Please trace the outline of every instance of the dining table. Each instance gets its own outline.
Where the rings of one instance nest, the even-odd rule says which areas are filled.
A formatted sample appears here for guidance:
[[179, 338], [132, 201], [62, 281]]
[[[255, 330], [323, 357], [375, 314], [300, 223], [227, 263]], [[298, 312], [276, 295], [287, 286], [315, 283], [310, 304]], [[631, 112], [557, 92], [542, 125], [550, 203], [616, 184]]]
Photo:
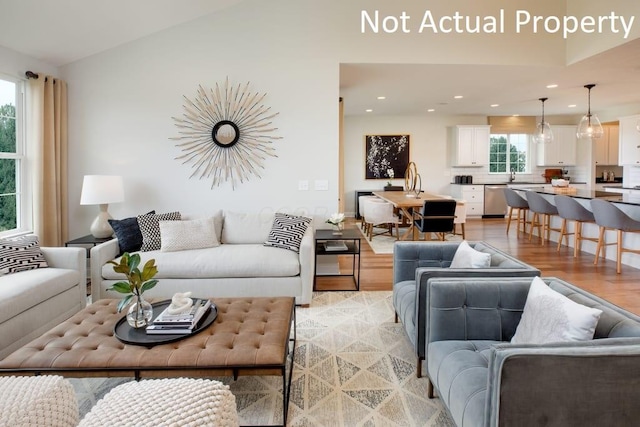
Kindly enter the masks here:
[[[414, 239], [414, 233], [416, 229], [413, 220], [413, 210], [422, 208], [425, 201], [430, 200], [451, 199], [451, 196], [441, 195], [425, 192], [421, 192], [417, 194], [415, 192], [397, 191], [374, 191], [372, 194], [392, 204], [408, 221], [409, 227], [405, 233], [398, 238], [401, 240]], [[457, 200], [458, 205], [465, 202]]]

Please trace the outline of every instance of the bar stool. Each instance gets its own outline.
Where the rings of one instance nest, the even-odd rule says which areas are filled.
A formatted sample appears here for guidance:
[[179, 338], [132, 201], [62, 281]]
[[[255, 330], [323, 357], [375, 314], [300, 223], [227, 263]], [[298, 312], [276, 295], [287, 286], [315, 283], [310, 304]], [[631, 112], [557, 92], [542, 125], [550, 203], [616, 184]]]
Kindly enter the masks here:
[[[593, 199], [591, 205], [596, 223], [599, 227], [599, 234], [594, 263], [595, 266], [598, 261], [600, 250], [603, 249], [603, 257], [607, 258], [604, 251], [606, 246], [616, 244], [617, 248], [617, 260], [616, 273], [621, 274], [621, 258], [623, 252], [628, 252], [640, 254], [640, 250], [623, 247], [623, 233], [626, 232], [640, 233], [640, 221], [635, 220], [611, 203], [603, 200]], [[617, 231], [617, 242], [605, 243], [605, 231], [608, 229]]]
[[[526, 196], [529, 206], [530, 211], [534, 213], [531, 222], [529, 241], [532, 240], [534, 228], [538, 227], [538, 234], [541, 240], [541, 245], [544, 245], [545, 241], [549, 240], [551, 231], [560, 232], [560, 228], [551, 227], [551, 216], [558, 216], [558, 211], [555, 205], [554, 205], [542, 196], [533, 191], [526, 191]], [[541, 223], [540, 221], [540, 214], [543, 218]]]
[[[558, 242], [557, 251], [560, 251], [563, 237], [566, 237], [568, 247], [568, 236], [574, 235], [574, 257], [577, 257], [578, 253], [581, 249], [582, 240], [587, 240], [595, 242], [599, 240], [594, 237], [584, 237], [582, 234], [582, 227], [583, 223], [595, 223], [594, 214], [572, 197], [561, 195], [554, 195], [554, 201], [559, 215], [562, 219], [562, 222], [559, 241]], [[567, 220], [574, 221], [574, 233], [567, 233]]]
[[505, 188], [504, 193], [507, 204], [509, 208], [508, 213], [506, 234], [509, 234], [510, 225], [512, 218], [513, 211], [516, 210], [517, 218], [517, 230], [520, 231], [520, 224], [522, 221], [522, 232], [526, 235], [526, 225], [531, 222], [527, 220], [527, 214], [529, 210], [529, 204], [526, 199], [521, 196], [514, 190], [509, 188]]

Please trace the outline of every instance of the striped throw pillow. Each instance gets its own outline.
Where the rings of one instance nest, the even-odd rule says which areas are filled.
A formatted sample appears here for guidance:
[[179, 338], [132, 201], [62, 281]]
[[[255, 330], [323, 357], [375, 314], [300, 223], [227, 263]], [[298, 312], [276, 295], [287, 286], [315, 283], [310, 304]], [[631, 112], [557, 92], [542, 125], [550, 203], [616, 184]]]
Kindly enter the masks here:
[[300, 216], [296, 216], [282, 213], [276, 213], [268, 239], [263, 245], [266, 246], [281, 248], [290, 250], [295, 252], [299, 252], [301, 242], [309, 223], [312, 222], [310, 218]]
[[7, 274], [39, 268], [49, 267], [39, 245], [38, 237], [33, 235], [12, 238], [0, 239], [0, 274]]

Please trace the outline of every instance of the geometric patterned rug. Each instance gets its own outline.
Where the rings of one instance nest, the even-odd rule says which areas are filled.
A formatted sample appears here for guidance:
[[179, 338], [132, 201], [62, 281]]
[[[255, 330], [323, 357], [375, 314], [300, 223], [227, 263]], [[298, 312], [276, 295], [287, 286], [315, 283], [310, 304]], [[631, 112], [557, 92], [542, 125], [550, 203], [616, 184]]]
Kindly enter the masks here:
[[[454, 426], [437, 397], [433, 399], [427, 399], [427, 382], [425, 378], [416, 378], [415, 354], [401, 324], [395, 324], [390, 291], [342, 291], [338, 292], [315, 292], [309, 308], [296, 307], [297, 338], [287, 426]], [[229, 385], [236, 398], [240, 425], [282, 424], [282, 381], [280, 377], [240, 376], [236, 382], [230, 377], [214, 378]], [[132, 379], [112, 379], [85, 378], [70, 379], [76, 390], [82, 417], [110, 388]]]

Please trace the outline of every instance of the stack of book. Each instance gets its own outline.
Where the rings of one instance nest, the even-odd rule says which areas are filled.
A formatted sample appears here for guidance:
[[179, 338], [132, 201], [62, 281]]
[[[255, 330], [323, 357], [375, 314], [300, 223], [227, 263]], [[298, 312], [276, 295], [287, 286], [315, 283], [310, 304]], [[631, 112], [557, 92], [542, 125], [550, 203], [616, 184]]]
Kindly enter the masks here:
[[146, 327], [146, 334], [191, 334], [211, 308], [211, 301], [207, 299], [195, 299], [190, 311], [178, 314], [168, 314], [169, 306], [153, 320], [153, 322]]

